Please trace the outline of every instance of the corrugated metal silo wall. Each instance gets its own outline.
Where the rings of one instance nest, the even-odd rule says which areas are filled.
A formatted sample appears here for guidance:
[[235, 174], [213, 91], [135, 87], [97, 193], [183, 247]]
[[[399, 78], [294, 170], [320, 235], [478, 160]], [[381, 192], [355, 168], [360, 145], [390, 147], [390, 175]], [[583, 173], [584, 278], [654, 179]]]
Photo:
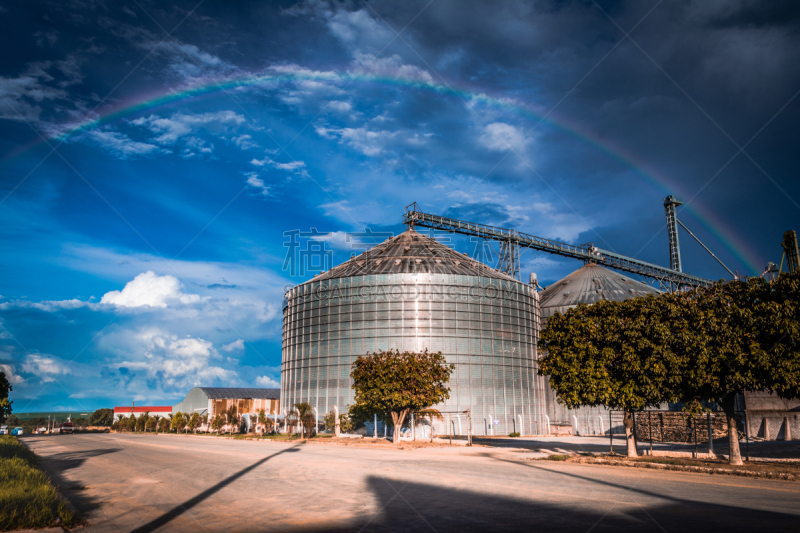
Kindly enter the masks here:
[[[342, 413], [353, 403], [350, 375], [351, 365], [356, 358], [369, 352], [391, 349], [403, 351], [440, 351], [457, 367], [450, 380], [450, 399], [436, 408], [452, 414], [451, 429], [465, 434], [469, 425], [464, 414], [459, 425], [454, 415], [472, 408], [473, 434], [543, 433], [544, 424], [544, 380], [537, 375], [538, 293], [523, 283], [479, 277], [441, 274], [385, 274], [324, 280], [301, 285], [287, 292], [284, 307], [281, 382], [281, 403], [284, 409], [305, 400], [316, 407], [320, 416], [337, 406]], [[438, 433], [447, 433], [447, 427], [438, 427]]]

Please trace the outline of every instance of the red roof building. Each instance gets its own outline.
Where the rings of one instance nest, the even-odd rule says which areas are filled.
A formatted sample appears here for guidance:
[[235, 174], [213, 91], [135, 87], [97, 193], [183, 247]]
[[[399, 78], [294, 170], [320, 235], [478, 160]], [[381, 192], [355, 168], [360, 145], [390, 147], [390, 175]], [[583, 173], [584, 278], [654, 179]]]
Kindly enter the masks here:
[[128, 417], [132, 415], [137, 417], [148, 411], [150, 415], [159, 415], [164, 416], [170, 414], [173, 410], [172, 406], [137, 406], [133, 407], [129, 406], [114, 406], [114, 417], [121, 415]]

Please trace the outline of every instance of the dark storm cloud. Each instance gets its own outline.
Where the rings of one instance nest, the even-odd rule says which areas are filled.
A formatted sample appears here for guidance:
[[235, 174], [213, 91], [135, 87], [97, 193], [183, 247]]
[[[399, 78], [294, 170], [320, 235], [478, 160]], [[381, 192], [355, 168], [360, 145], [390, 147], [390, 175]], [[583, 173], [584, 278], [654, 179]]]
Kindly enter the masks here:
[[[8, 4], [1, 13], [0, 112], [0, 201], [0, 238], [4, 244], [0, 295], [0, 363], [11, 365], [23, 381], [14, 391], [33, 398], [41, 384], [52, 384], [40, 402], [59, 406], [58, 379], [95, 381], [94, 403], [136, 393], [166, 401], [194, 379], [231, 385], [277, 377], [280, 337], [280, 299], [284, 285], [308, 279], [280, 270], [288, 253], [286, 231], [324, 231], [336, 264], [363, 250], [346, 243], [345, 234], [370, 228], [399, 234], [403, 207], [417, 200], [421, 210], [575, 243], [587, 242], [656, 263], [668, 262], [662, 198], [680, 194], [689, 206], [678, 211], [681, 219], [735, 271], [758, 275], [767, 260], [778, 261], [780, 234], [796, 225], [800, 203], [800, 160], [795, 157], [800, 109], [800, 10], [796, 2], [714, 1], [534, 1], [208, 2], [29, 2]], [[547, 285], [575, 269], [577, 262], [528, 251], [522, 257], [523, 280], [532, 271]], [[697, 275], [718, 278], [721, 268], [698, 246], [682, 235], [684, 266]], [[433, 235], [459, 250], [496, 263], [496, 250], [466, 236]], [[54, 155], [39, 134], [52, 141], [77, 123], [126, 109], [66, 140]], [[264, 76], [271, 81], [219, 88], [216, 83]], [[163, 102], [157, 98], [182, 93], [196, 87], [195, 96]], [[28, 354], [12, 342], [11, 334], [31, 350]]]

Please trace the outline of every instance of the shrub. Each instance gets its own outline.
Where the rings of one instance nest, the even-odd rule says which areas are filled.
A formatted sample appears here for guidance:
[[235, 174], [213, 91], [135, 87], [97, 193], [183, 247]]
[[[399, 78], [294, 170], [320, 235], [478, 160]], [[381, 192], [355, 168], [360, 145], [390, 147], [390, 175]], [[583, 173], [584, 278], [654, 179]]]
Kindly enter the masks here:
[[520, 433], [518, 432], [513, 432], [509, 434], [509, 437], [520, 437]]
[[554, 454], [547, 457], [547, 460], [556, 461], [565, 461], [569, 458], [568, 457], [567, 455]]

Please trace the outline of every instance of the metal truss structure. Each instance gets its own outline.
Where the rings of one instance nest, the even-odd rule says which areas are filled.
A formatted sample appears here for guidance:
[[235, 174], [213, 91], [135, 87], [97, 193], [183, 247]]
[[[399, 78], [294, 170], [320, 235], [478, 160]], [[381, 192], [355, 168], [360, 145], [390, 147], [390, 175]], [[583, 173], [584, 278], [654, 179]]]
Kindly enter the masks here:
[[713, 281], [594, 247], [592, 243], [574, 245], [518, 232], [512, 229], [501, 228], [434, 215], [421, 212], [415, 202], [406, 207], [402, 222], [410, 227], [417, 226], [477, 237], [490, 241], [499, 241], [501, 245], [499, 270], [520, 280], [519, 251], [523, 247], [581, 260], [654, 279], [664, 291], [680, 287], [694, 288], [711, 286]]
[[684, 204], [674, 196], [670, 195], [664, 201], [665, 212], [666, 216], [670, 251], [670, 268], [681, 273], [682, 270], [679, 243], [676, 212], [676, 207]]

